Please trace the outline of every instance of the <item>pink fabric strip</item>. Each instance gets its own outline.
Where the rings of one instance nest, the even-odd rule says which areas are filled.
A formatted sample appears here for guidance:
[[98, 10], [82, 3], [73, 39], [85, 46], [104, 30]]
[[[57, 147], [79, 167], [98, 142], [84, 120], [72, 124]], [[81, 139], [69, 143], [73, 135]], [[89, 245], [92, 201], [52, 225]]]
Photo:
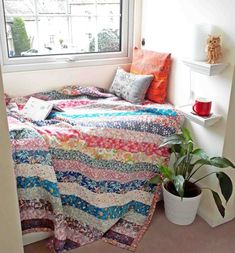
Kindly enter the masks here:
[[87, 147], [101, 148], [110, 149], [121, 150], [133, 153], [141, 152], [146, 154], [150, 156], [155, 154], [161, 156], [168, 157], [169, 153], [168, 148], [159, 148], [156, 144], [152, 143], [141, 142], [133, 141], [128, 141], [124, 139], [106, 138], [101, 136], [96, 136], [88, 134], [83, 133], [79, 131], [72, 129], [63, 129], [63, 132], [61, 129], [53, 128], [47, 129], [45, 127], [41, 133], [48, 134], [52, 137], [52, 136], [56, 137], [57, 141], [53, 143], [54, 148], [61, 148], [61, 146], [66, 145], [68, 142], [77, 140], [81, 141], [85, 141]]
[[46, 150], [48, 149], [44, 141], [39, 139], [22, 139], [18, 140], [12, 140], [11, 142], [13, 146], [17, 148], [17, 150], [38, 150], [39, 146], [40, 148], [40, 150]]
[[123, 182], [127, 182], [135, 180], [144, 180], [152, 178], [156, 173], [148, 171], [144, 171], [128, 173], [121, 172], [105, 169], [99, 169], [93, 168], [74, 160], [53, 160], [53, 164], [57, 171], [70, 171], [79, 172], [88, 177], [94, 180], [113, 180]]

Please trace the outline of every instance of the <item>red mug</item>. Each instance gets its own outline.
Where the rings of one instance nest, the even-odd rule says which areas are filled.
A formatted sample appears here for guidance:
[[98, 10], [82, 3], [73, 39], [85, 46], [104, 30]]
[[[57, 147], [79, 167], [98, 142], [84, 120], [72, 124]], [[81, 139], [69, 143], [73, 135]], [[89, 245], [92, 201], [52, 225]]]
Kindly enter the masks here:
[[195, 103], [192, 108], [195, 113], [200, 116], [209, 116], [211, 111], [212, 102], [209, 100], [205, 98], [197, 98], [195, 101]]

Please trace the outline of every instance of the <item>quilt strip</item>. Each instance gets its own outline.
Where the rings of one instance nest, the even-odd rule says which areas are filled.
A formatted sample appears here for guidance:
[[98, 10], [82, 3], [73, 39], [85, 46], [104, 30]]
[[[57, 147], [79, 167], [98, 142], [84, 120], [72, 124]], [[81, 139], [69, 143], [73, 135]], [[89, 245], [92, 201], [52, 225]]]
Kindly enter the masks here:
[[32, 96], [52, 102], [65, 111], [61, 112], [52, 112], [47, 120], [41, 121], [32, 121], [21, 116], [20, 111], [30, 97], [8, 98], [8, 116], [13, 155], [18, 192], [22, 230], [24, 234], [34, 231], [54, 231], [54, 236], [50, 246], [57, 253], [76, 248], [99, 239], [130, 250], [135, 250], [150, 222], [161, 190], [148, 184], [148, 180], [159, 172], [156, 164], [166, 164], [169, 160], [169, 149], [159, 147], [163, 138], [179, 131], [183, 118], [181, 114], [170, 105], [159, 105], [147, 101], [142, 105], [134, 105], [119, 99], [101, 89], [92, 87], [86, 88], [79, 86], [70, 86], [60, 90], [34, 94]]

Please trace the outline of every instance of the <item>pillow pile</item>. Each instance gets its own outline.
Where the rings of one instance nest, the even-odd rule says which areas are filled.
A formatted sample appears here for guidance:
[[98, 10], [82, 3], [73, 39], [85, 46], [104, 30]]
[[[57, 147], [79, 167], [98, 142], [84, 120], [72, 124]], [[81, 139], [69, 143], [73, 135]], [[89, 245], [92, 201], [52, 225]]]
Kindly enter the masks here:
[[153, 75], [141, 75], [129, 73], [120, 68], [118, 68], [114, 79], [110, 89], [109, 91], [119, 97], [123, 98], [123, 99], [132, 103], [139, 104], [143, 102], [145, 97], [145, 95], [154, 77]]
[[146, 98], [157, 103], [165, 103], [166, 98], [167, 94], [167, 89], [170, 70], [171, 62], [171, 54], [167, 53], [160, 53], [147, 50], [143, 50], [135, 48], [133, 54], [133, 60], [130, 72], [136, 74], [142, 74], [147, 75], [151, 74], [155, 76], [146, 94]]

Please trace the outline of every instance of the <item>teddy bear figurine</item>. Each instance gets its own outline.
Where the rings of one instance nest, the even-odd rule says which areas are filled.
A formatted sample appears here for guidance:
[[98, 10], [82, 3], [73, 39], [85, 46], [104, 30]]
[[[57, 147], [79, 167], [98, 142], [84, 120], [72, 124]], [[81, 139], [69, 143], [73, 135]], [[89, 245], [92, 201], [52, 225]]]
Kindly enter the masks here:
[[220, 36], [216, 36], [208, 35], [206, 51], [207, 53], [207, 62], [210, 64], [218, 63], [219, 60], [222, 56], [222, 49], [220, 43], [221, 43], [221, 39]]

